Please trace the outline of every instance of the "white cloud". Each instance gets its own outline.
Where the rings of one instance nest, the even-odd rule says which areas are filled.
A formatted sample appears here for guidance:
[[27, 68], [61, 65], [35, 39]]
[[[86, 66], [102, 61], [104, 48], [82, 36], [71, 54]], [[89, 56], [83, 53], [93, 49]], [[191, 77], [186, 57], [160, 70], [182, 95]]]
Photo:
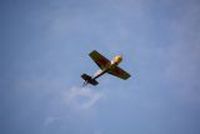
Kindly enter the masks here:
[[66, 92], [65, 91], [64, 97], [65, 97], [64, 99], [67, 106], [74, 109], [81, 110], [87, 110], [91, 108], [97, 104], [97, 103], [104, 95], [105, 94], [101, 93], [89, 88], [73, 87], [71, 88]]

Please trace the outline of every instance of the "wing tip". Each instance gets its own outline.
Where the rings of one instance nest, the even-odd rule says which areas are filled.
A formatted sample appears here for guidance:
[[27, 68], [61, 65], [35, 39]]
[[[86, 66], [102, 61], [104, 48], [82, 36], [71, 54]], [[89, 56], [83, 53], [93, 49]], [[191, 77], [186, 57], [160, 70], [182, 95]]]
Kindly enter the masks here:
[[95, 53], [98, 53], [97, 50], [94, 50], [90, 52], [89, 55], [91, 55]]

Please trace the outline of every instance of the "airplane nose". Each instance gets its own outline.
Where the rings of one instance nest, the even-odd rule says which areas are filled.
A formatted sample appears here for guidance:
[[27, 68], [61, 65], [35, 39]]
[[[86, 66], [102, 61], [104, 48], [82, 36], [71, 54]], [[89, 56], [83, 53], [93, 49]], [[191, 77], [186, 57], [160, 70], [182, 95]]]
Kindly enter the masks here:
[[115, 61], [116, 63], [120, 63], [122, 61], [122, 57], [123, 56], [119, 55], [115, 57]]
[[122, 55], [119, 55], [118, 57], [121, 61], [122, 59]]
[[120, 62], [121, 62], [123, 58], [122, 57], [121, 55], [119, 58]]

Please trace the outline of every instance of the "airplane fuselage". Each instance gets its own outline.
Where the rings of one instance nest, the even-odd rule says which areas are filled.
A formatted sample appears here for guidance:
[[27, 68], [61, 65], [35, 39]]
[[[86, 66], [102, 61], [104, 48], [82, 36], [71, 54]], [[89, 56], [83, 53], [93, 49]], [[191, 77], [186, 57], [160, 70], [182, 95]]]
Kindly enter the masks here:
[[104, 74], [107, 73], [108, 70], [111, 70], [115, 68], [118, 64], [122, 62], [122, 56], [120, 55], [115, 56], [103, 69], [96, 70], [98, 71], [93, 75], [92, 79], [94, 79], [94, 80], [98, 78]]

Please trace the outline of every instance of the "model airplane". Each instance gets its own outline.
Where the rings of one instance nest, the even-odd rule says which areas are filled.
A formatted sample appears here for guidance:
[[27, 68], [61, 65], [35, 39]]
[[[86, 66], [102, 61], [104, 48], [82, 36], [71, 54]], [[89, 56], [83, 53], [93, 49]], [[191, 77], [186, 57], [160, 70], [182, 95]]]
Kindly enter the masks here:
[[103, 74], [108, 73], [124, 80], [128, 79], [131, 75], [119, 67], [118, 65], [122, 60], [122, 56], [120, 55], [114, 57], [111, 61], [106, 58], [95, 50], [93, 51], [89, 54], [89, 55], [98, 66], [99, 66], [100, 70], [99, 70], [95, 73], [93, 77], [90, 76], [86, 74], [82, 74], [81, 77], [86, 81], [83, 84], [83, 86], [86, 86], [88, 84], [94, 85], [94, 86], [98, 85], [98, 82], [95, 80], [98, 78], [103, 75]]

